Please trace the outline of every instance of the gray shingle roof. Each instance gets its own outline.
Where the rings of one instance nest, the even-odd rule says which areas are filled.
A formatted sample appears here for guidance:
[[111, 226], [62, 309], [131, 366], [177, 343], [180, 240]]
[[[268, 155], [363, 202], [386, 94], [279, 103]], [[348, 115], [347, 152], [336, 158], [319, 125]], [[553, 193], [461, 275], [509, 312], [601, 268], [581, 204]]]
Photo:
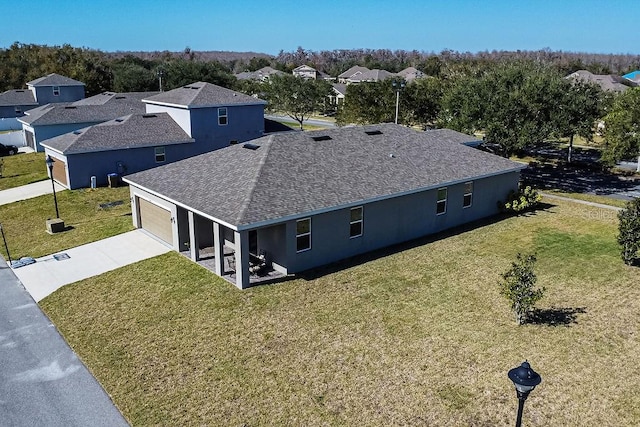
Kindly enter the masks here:
[[630, 87], [636, 87], [637, 83], [620, 76], [610, 74], [608, 75], [600, 75], [594, 74], [586, 70], [579, 70], [565, 77], [569, 79], [580, 80], [585, 82], [597, 84], [605, 91], [622, 92], [626, 90]]
[[242, 80], [264, 80], [268, 78], [273, 75], [284, 75], [285, 73], [279, 70], [274, 69], [270, 66], [266, 66], [254, 72], [247, 71], [239, 73], [235, 75], [237, 79]]
[[12, 106], [35, 105], [39, 104], [36, 102], [32, 91], [28, 89], [16, 89], [14, 90], [10, 90], [0, 93], [0, 106]]
[[[399, 125], [382, 124], [306, 132], [294, 132], [269, 135], [250, 142], [260, 147], [254, 151], [237, 145], [129, 176], [128, 181], [231, 225], [243, 226], [299, 216], [322, 210], [332, 209], [467, 180], [522, 169], [522, 165], [500, 157], [452, 142], [475, 139], [449, 130], [419, 132]], [[382, 133], [370, 135], [365, 132], [376, 130]], [[323, 136], [331, 138], [316, 140], [312, 139]]]
[[338, 78], [345, 79], [350, 77], [357, 73], [362, 73], [370, 71], [367, 67], [359, 66], [357, 65], [350, 68], [344, 72], [338, 75]]
[[133, 114], [49, 139], [42, 144], [66, 155], [86, 152], [105, 151], [163, 145], [168, 145], [194, 142], [174, 120], [166, 113], [156, 113], [152, 114]]
[[186, 86], [178, 88], [149, 97], [145, 98], [143, 102], [154, 104], [177, 106], [187, 108], [201, 108], [221, 106], [243, 105], [266, 104], [266, 101], [238, 92], [209, 83], [205, 82], [197, 82]]
[[32, 126], [79, 123], [97, 123], [111, 120], [124, 115], [146, 112], [145, 104], [140, 101], [143, 98], [159, 92], [139, 92], [121, 93], [105, 92], [105, 93], [71, 103], [63, 103], [49, 104], [30, 110], [20, 121]]
[[85, 86], [84, 83], [77, 80], [54, 73], [52, 73], [45, 76], [38, 78], [27, 83], [27, 85], [36, 87], [41, 86]]
[[348, 80], [355, 83], [358, 82], [369, 82], [373, 81], [374, 82], [382, 81], [390, 77], [394, 76], [394, 74], [384, 70], [377, 69], [373, 69], [351, 77]]

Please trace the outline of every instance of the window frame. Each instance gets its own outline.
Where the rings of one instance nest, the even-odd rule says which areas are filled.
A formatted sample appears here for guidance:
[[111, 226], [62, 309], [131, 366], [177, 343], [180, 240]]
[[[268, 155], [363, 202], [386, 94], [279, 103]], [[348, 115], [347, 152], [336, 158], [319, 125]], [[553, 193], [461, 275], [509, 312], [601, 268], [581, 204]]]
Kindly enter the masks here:
[[52, 88], [53, 96], [59, 96], [60, 94], [60, 87], [58, 86], [53, 86]]
[[[436, 214], [437, 216], [446, 214], [447, 209], [448, 189], [447, 187], [441, 187], [437, 189], [436, 196]], [[444, 198], [440, 200], [440, 192], [444, 190]], [[443, 205], [444, 207], [441, 212], [440, 210], [440, 206]]]
[[[473, 200], [473, 181], [469, 181], [464, 183], [463, 191], [463, 208], [468, 208], [472, 206]], [[468, 198], [468, 204], [467, 201], [467, 196]]]
[[[361, 237], [363, 234], [363, 230], [364, 210], [362, 205], [355, 207], [351, 208], [349, 212], [350, 214], [349, 221], [349, 231], [350, 239]], [[359, 234], [352, 234], [353, 230], [352, 226], [359, 224], [360, 231]], [[360, 209], [360, 218], [353, 221], [353, 212]]]
[[21, 107], [19, 106], [14, 106], [14, 110], [15, 114], [22, 114], [23, 112]]
[[[311, 217], [307, 217], [297, 220], [296, 221], [296, 253], [300, 253], [305, 252], [311, 250], [312, 246], [312, 226]], [[308, 221], [308, 231], [301, 233], [298, 230], [298, 224]], [[308, 247], [300, 249], [299, 244], [300, 238], [307, 238], [308, 235]]]
[[[160, 146], [162, 147], [154, 147], [155, 162], [158, 163], [162, 163], [166, 162], [166, 151], [164, 146]], [[159, 159], [161, 156], [161, 160]]]
[[[219, 107], [218, 110], [218, 125], [220, 126], [224, 126], [228, 125], [228, 108], [226, 107]], [[224, 121], [224, 123], [221, 122]]]

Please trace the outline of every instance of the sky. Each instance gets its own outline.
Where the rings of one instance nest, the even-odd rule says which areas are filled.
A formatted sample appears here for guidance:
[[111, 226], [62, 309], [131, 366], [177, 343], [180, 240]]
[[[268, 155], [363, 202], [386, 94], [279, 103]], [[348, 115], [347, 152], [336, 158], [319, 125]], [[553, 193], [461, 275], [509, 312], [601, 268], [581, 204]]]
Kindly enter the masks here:
[[119, 51], [183, 51], [187, 46], [195, 51], [218, 51], [257, 52], [275, 55], [282, 51], [294, 51], [299, 47], [313, 51], [356, 48], [413, 50], [438, 53], [445, 49], [463, 52], [502, 50], [533, 50], [544, 49], [596, 53], [621, 53], [640, 54], [640, 3], [636, 0], [475, 0], [406, 1], [352, 0], [291, 1], [277, 0], [178, 0], [31, 0], [14, 8], [9, 14], [5, 10], [0, 32], [0, 48], [7, 48], [14, 42], [53, 45], [67, 44], [110, 52]]

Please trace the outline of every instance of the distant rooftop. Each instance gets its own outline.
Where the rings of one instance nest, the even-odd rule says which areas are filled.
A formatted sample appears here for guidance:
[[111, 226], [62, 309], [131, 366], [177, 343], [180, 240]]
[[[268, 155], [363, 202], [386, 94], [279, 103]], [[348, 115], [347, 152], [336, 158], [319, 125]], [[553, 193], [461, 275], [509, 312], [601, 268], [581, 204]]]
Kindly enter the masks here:
[[182, 87], [165, 92], [143, 99], [145, 103], [180, 107], [187, 108], [200, 108], [235, 105], [247, 105], [266, 104], [266, 101], [232, 90], [206, 82], [197, 82]]
[[55, 73], [51, 73], [43, 77], [38, 78], [27, 83], [28, 86], [40, 87], [41, 86], [85, 86], [85, 83]]

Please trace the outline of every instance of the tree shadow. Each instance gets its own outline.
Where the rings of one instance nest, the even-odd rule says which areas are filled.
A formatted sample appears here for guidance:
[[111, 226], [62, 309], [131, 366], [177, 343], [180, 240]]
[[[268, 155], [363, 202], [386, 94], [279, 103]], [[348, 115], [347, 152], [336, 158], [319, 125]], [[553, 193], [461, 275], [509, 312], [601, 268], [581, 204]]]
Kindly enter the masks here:
[[564, 307], [553, 307], [545, 309], [536, 308], [530, 312], [527, 318], [527, 323], [551, 326], [569, 326], [572, 324], [577, 324], [577, 315], [580, 314], [586, 313], [586, 307], [580, 307], [570, 308]]

